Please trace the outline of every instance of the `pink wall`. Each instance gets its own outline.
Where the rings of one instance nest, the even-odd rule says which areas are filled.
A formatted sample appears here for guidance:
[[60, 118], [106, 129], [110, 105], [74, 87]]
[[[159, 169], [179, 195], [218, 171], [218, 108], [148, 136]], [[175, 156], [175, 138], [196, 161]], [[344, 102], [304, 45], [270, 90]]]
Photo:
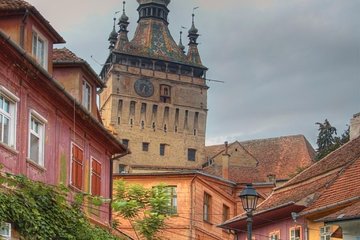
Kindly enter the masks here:
[[[74, 142], [83, 148], [85, 155], [84, 178], [83, 181], [85, 185], [84, 189], [85, 193], [89, 191], [90, 178], [89, 174], [90, 168], [90, 156], [95, 157], [102, 165], [102, 170], [101, 195], [106, 198], [110, 198], [110, 159], [112, 150], [108, 150], [109, 142], [99, 136], [99, 129], [88, 126], [88, 122], [76, 114], [75, 121], [73, 115], [74, 111], [62, 92], [54, 92], [54, 86], [48, 83], [51, 81], [38, 71], [19, 55], [14, 51], [10, 50], [7, 44], [0, 39], [0, 86], [6, 89], [20, 99], [17, 104], [16, 123], [16, 146], [8, 146], [0, 142], [0, 163], [4, 166], [3, 171], [25, 175], [32, 179], [55, 185], [62, 182], [69, 186], [70, 182], [71, 142]], [[29, 119], [31, 110], [34, 110], [47, 120], [45, 127], [44, 165], [40, 166], [28, 160], [28, 153]], [[93, 218], [100, 219], [104, 224], [108, 223], [109, 217], [109, 206], [107, 205], [102, 207], [99, 216]], [[75, 129], [76, 134], [72, 133]]]
[[[279, 231], [280, 233], [280, 238], [278, 239], [285, 240], [290, 240], [290, 229], [294, 227], [299, 226], [301, 227], [301, 235], [300, 240], [304, 240], [305, 228], [305, 222], [303, 218], [298, 218], [296, 222], [296, 224], [290, 216], [291, 214], [289, 211], [289, 217], [288, 219], [278, 220], [272, 220], [272, 224], [265, 225], [260, 227], [256, 226], [253, 226], [253, 231], [252, 238], [256, 240], [269, 240], [269, 237], [270, 233]], [[246, 232], [242, 232], [238, 234], [239, 238], [239, 240], [247, 240], [247, 234]]]

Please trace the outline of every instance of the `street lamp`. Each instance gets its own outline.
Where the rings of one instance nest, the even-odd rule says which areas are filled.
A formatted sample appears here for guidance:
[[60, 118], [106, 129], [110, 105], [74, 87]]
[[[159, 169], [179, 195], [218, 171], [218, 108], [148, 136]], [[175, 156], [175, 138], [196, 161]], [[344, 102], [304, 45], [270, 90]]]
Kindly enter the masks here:
[[247, 184], [245, 189], [241, 192], [239, 196], [242, 202], [243, 208], [246, 212], [247, 216], [247, 232], [248, 236], [247, 238], [248, 240], [252, 240], [252, 225], [253, 219], [252, 221], [253, 211], [256, 209], [257, 201], [259, 197], [258, 193], [256, 191], [252, 186], [252, 184]]

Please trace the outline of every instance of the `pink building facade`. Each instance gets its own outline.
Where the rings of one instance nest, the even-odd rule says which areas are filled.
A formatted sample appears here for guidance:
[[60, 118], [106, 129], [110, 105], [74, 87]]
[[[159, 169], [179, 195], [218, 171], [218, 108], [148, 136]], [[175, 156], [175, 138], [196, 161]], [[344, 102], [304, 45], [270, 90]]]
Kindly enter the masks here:
[[[24, 175], [33, 180], [40, 181], [53, 185], [64, 184], [76, 192], [80, 192], [111, 199], [112, 190], [112, 159], [126, 154], [126, 148], [109, 133], [103, 126], [95, 109], [89, 110], [88, 106], [96, 106], [96, 89], [103, 86], [94, 84], [98, 81], [94, 75], [88, 77], [88, 84], [79, 85], [80, 96], [75, 96], [69, 93], [63, 83], [52, 77], [53, 69], [53, 43], [64, 43], [63, 39], [40, 14], [35, 8], [25, 2], [19, 0], [7, 1], [2, 0], [0, 6], [0, 163], [2, 167], [1, 171]], [[87, 210], [90, 219], [102, 226], [109, 226], [111, 219], [111, 212], [109, 204], [104, 204], [95, 211]], [[77, 81], [82, 75], [73, 76], [65, 70], [63, 74], [68, 76], [68, 81]], [[85, 66], [80, 72], [87, 73], [89, 65]]]

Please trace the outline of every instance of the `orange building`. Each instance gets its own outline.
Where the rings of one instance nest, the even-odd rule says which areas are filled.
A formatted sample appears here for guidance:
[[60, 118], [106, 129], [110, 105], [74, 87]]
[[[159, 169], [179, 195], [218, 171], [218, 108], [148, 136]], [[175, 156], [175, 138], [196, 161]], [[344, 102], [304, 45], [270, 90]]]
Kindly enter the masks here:
[[[162, 183], [172, 188], [171, 201], [172, 206], [177, 212], [166, 222], [167, 226], [161, 233], [162, 239], [172, 239], [183, 240], [187, 239], [206, 240], [234, 239], [232, 231], [222, 230], [216, 226], [243, 211], [241, 205], [240, 199], [238, 197], [240, 190], [245, 186], [228, 180], [197, 171], [182, 171], [179, 172], [145, 173], [131, 174], [118, 174], [114, 175], [114, 181], [121, 179], [125, 180], [129, 184], [139, 184], [147, 187], [151, 187]], [[117, 216], [113, 217], [121, 221], [120, 230], [130, 236], [136, 239], [135, 232], [128, 221], [123, 221]], [[255, 185], [260, 195], [264, 196], [263, 192], [266, 192], [274, 186], [272, 183]]]

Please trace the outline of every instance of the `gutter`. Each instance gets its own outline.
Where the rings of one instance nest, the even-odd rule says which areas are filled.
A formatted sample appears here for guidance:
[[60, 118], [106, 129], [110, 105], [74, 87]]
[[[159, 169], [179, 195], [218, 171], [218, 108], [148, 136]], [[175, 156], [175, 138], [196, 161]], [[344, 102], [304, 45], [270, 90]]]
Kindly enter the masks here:
[[190, 202], [191, 200], [190, 206], [191, 210], [190, 211], [190, 234], [189, 239], [192, 239], [193, 230], [194, 220], [193, 222], [194, 212], [194, 198], [193, 200], [194, 193], [194, 189], [193, 189], [195, 178], [196, 180], [196, 175], [192, 178], [191, 183], [191, 193]]
[[44, 69], [29, 56], [26, 51], [19, 47], [16, 43], [11, 40], [10, 36], [6, 35], [1, 29], [0, 31], [0, 37], [4, 39], [6, 43], [10, 44], [11, 46], [17, 50], [20, 54], [22, 56], [28, 61], [38, 70], [48, 78], [54, 86], [64, 94], [70, 101], [75, 103], [75, 106], [81, 110], [91, 121], [94, 124], [102, 130], [108, 139], [109, 139], [116, 145], [126, 151], [128, 150], [123, 145], [123, 144], [118, 141], [113, 135], [109, 133], [107, 129], [84, 108], [81, 103], [76, 100], [73, 96], [69, 94], [61, 84], [56, 80]]
[[[270, 208], [257, 212], [254, 213], [253, 216], [254, 217], [264, 213], [272, 211], [278, 209], [288, 206], [293, 205], [295, 205], [295, 202], [292, 201], [281, 205], [280, 205]], [[225, 227], [225, 225], [233, 223], [237, 221], [245, 220], [248, 217], [245, 215], [239, 215], [239, 216], [229, 220], [219, 225], [216, 226], [218, 227], [227, 229], [231, 229], [227, 227]]]
[[316, 213], [318, 212], [325, 211], [332, 208], [341, 206], [354, 201], [360, 200], [360, 196], [356, 197], [355, 197], [338, 202], [334, 204], [329, 205], [322, 207], [321, 207], [307, 211], [299, 213], [299, 216], [304, 216], [310, 214]]
[[111, 161], [115, 160], [119, 160], [117, 159], [124, 157], [126, 155], [131, 154], [131, 151], [127, 148], [125, 152], [119, 155], [117, 155], [114, 157], [110, 158]]

